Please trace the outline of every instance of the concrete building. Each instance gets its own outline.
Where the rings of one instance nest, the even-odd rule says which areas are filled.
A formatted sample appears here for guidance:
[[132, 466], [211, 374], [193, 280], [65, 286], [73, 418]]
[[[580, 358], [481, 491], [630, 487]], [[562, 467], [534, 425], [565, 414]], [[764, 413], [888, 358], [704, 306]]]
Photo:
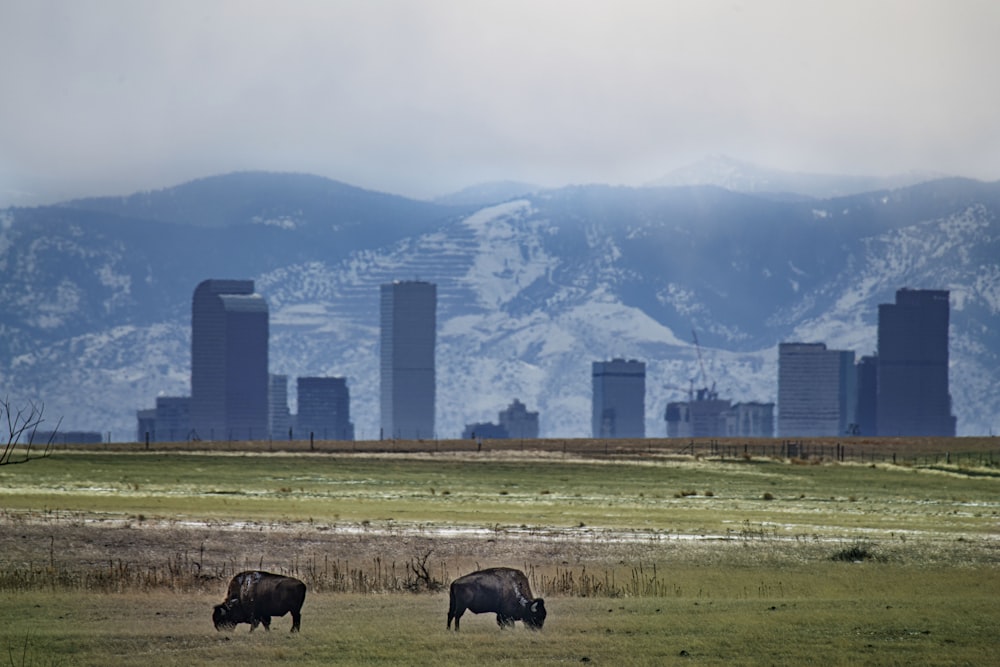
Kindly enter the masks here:
[[190, 415], [191, 398], [186, 396], [173, 397], [163, 396], [157, 397], [155, 408], [137, 411], [137, 441], [145, 442], [148, 435], [149, 442], [177, 442], [190, 440], [193, 436]]
[[254, 292], [254, 283], [250, 280], [206, 280], [198, 285], [194, 293], [192, 307], [191, 418], [194, 436], [202, 440], [258, 440], [268, 438], [268, 353], [269, 319], [268, 307], [263, 297]]
[[191, 400], [188, 396], [170, 397], [165, 396], [156, 398], [155, 421], [155, 442], [177, 442], [190, 440], [192, 431], [190, 410]]
[[763, 438], [774, 438], [774, 410], [775, 404], [770, 402], [741, 402], [733, 405], [730, 409], [723, 413], [723, 418], [726, 424], [726, 437]]
[[721, 437], [726, 435], [726, 425], [724, 415], [731, 408], [729, 399], [720, 399], [716, 391], [705, 388], [695, 390], [689, 401], [671, 402], [667, 404], [665, 414], [667, 437], [686, 438], [704, 438]]
[[876, 415], [878, 436], [955, 436], [956, 420], [951, 411], [951, 399], [949, 391], [949, 292], [945, 290], [920, 290], [903, 289], [896, 291], [896, 304], [880, 304], [878, 320], [877, 393]]
[[856, 405], [856, 383], [853, 351], [827, 350], [825, 343], [780, 343], [779, 348], [778, 406], [778, 436], [783, 437], [816, 437], [846, 435], [853, 421]]
[[345, 377], [299, 377], [297, 381], [298, 403], [297, 421], [298, 439], [306, 439], [312, 437], [323, 440], [354, 440], [354, 427], [350, 419], [350, 397]]
[[505, 429], [510, 438], [527, 439], [535, 439], [539, 437], [539, 413], [528, 411], [525, 405], [515, 398], [506, 410], [499, 412], [499, 425]]
[[665, 414], [667, 437], [676, 438], [762, 437], [773, 437], [774, 433], [773, 403], [747, 402], [732, 404], [729, 399], [720, 399], [717, 392], [707, 389], [698, 389], [692, 400], [667, 403]]
[[292, 423], [288, 399], [288, 376], [283, 374], [269, 374], [268, 410], [268, 429], [270, 438], [280, 440], [289, 439], [295, 435], [291, 433]]
[[436, 290], [436, 284], [417, 281], [404, 281], [381, 285], [380, 302], [380, 390], [381, 438], [430, 439], [435, 437], [435, 398]]
[[513, 438], [530, 439], [538, 438], [538, 412], [529, 412], [524, 404], [515, 398], [508, 408], [498, 413], [498, 423], [482, 422], [467, 424], [463, 430], [462, 439], [476, 438], [501, 439]]
[[634, 360], [625, 360], [620, 358], [605, 362], [592, 362], [592, 432], [594, 438], [644, 438], [645, 372], [645, 363]]

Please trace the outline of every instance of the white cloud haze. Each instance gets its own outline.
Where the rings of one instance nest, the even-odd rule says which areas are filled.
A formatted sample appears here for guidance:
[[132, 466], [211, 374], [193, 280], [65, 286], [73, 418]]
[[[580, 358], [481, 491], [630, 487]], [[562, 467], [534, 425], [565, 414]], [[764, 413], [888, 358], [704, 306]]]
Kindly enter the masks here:
[[445, 193], [479, 181], [510, 178], [552, 186], [584, 182], [641, 184], [709, 154], [721, 153], [778, 168], [807, 171], [883, 175], [919, 168], [996, 181], [1000, 176], [1000, 91], [994, 70], [1000, 58], [1000, 4], [992, 0], [686, 0], [507, 0], [500, 2], [465, 0], [149, 0], [0, 0], [0, 205], [41, 203], [73, 196], [130, 193], [232, 170], [307, 171], [369, 188], [420, 197]]

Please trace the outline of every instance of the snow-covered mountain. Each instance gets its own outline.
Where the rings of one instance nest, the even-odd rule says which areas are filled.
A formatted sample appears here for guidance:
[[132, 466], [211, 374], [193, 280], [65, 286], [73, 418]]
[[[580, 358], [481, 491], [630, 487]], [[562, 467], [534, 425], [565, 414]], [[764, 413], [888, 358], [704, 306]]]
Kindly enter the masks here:
[[825, 198], [846, 196], [873, 191], [906, 187], [933, 180], [945, 179], [945, 174], [912, 172], [885, 177], [859, 176], [792, 172], [761, 166], [722, 155], [714, 155], [677, 169], [647, 184], [652, 187], [674, 187], [704, 185], [713, 185], [737, 192], [751, 193], [782, 199]]
[[[378, 289], [387, 280], [416, 278], [438, 283], [438, 437], [458, 437], [465, 423], [492, 421], [515, 397], [539, 412], [543, 437], [590, 435], [590, 363], [619, 356], [647, 361], [647, 435], [664, 435], [664, 403], [684, 397], [692, 378], [714, 383], [722, 396], [736, 400], [776, 400], [777, 342], [799, 339], [870, 355], [876, 347], [877, 304], [892, 302], [898, 287], [950, 289], [952, 294], [951, 387], [960, 434], [996, 432], [1000, 393], [995, 381], [1000, 367], [1000, 185], [953, 179], [835, 199], [781, 202], [711, 187], [643, 188], [584, 186], [537, 192], [485, 208], [417, 202], [303, 175], [232, 174], [124, 199], [85, 200], [61, 206], [0, 211], [0, 385], [11, 401], [42, 400], [49, 418], [63, 417], [62, 430], [99, 430], [120, 441], [134, 437], [136, 409], [152, 406], [156, 396], [189, 393], [191, 296], [197, 283], [208, 277], [251, 278], [270, 305], [272, 373], [347, 376], [357, 437], [370, 439], [378, 434]], [[707, 377], [702, 378], [691, 330], [696, 330]]]

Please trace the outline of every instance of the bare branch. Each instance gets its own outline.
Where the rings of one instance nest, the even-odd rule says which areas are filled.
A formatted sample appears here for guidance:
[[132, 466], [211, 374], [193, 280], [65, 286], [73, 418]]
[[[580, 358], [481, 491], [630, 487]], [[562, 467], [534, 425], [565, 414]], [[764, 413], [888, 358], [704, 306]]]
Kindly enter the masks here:
[[[8, 396], [0, 404], [6, 418], [7, 426], [7, 441], [0, 452], [0, 465], [25, 462], [31, 459], [31, 450], [39, 427], [44, 421], [44, 404], [37, 404], [31, 400], [26, 407], [17, 408], [16, 412], [12, 410]], [[24, 459], [17, 461], [11, 460], [14, 449], [24, 435], [28, 437], [25, 446]], [[33, 458], [42, 458], [48, 456], [51, 452], [52, 444], [61, 421], [61, 417], [59, 423], [50, 435], [42, 454]]]

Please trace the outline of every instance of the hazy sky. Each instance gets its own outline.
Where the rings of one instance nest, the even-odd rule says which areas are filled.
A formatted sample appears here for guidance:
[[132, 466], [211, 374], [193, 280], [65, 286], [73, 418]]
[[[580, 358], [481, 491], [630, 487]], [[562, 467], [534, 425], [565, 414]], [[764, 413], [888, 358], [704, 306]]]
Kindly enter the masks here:
[[817, 172], [886, 175], [915, 168], [992, 180], [1000, 179], [1000, 3], [995, 0], [492, 0], [0, 0], [0, 205], [38, 203], [79, 195], [125, 194], [234, 170], [302, 171], [408, 196], [429, 197], [485, 180], [516, 179], [548, 186], [588, 182], [642, 184], [710, 154], [725, 154], [771, 167]]

